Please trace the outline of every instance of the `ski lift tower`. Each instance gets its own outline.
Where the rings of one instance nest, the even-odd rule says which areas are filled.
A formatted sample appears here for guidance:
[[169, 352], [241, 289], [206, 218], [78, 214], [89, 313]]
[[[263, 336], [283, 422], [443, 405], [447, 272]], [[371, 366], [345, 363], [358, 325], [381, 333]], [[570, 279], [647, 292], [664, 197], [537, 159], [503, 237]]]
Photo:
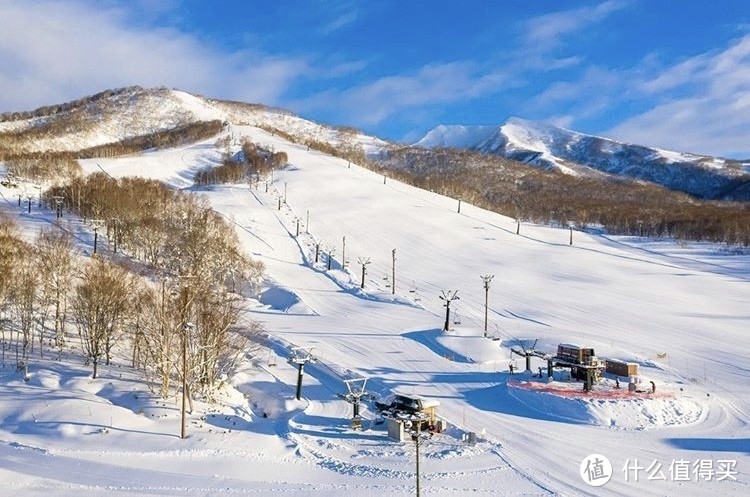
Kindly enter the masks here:
[[64, 200], [64, 196], [54, 195], [53, 198], [55, 203], [56, 209], [56, 219], [58, 219], [62, 218], [62, 205]]
[[552, 377], [552, 367], [549, 361], [550, 355], [536, 350], [536, 346], [538, 339], [530, 340], [532, 339], [516, 339], [516, 345], [521, 348], [511, 347], [510, 349], [511, 353], [525, 358], [525, 371], [531, 373], [531, 358], [536, 357], [548, 361], [548, 376]]
[[453, 291], [449, 290], [447, 291], [443, 290], [439, 298], [444, 301], [444, 306], [446, 309], [446, 313], [445, 322], [443, 327], [443, 331], [449, 331], [450, 319], [450, 304], [455, 300], [459, 300], [460, 298], [457, 294], [458, 290]]
[[312, 354], [312, 348], [306, 349], [299, 347], [294, 347], [292, 350], [292, 355], [289, 360], [290, 363], [298, 366], [298, 376], [296, 392], [296, 399], [301, 400], [302, 381], [304, 372], [304, 365], [309, 362], [316, 362]]
[[353, 406], [353, 414], [351, 424], [352, 429], [358, 430], [362, 430], [362, 423], [360, 413], [360, 404], [361, 398], [367, 394], [365, 389], [367, 378], [354, 379], [344, 380], [348, 390], [347, 394], [342, 397]]

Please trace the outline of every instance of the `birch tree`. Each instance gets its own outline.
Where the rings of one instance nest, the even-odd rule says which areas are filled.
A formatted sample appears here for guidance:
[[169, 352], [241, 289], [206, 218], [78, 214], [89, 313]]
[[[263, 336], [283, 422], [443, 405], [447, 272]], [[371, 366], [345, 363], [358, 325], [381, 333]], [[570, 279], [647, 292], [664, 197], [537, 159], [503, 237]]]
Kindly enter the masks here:
[[103, 357], [109, 365], [112, 350], [116, 343], [130, 307], [130, 294], [132, 286], [132, 279], [128, 271], [122, 268], [97, 257], [90, 260], [84, 268], [80, 283], [76, 287], [72, 301], [72, 306], [83, 350], [93, 367], [93, 378], [97, 377], [99, 363]]

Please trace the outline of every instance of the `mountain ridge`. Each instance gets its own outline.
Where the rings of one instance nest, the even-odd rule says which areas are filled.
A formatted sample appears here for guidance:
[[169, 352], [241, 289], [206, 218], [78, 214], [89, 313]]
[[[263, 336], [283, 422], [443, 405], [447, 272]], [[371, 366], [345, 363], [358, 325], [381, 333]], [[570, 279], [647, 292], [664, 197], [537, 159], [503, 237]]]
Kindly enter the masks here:
[[413, 145], [424, 148], [461, 148], [482, 153], [506, 157], [548, 170], [558, 170], [566, 174], [594, 177], [605, 175], [655, 183], [670, 189], [687, 193], [700, 198], [722, 200], [750, 200], [750, 161], [740, 161], [709, 156], [671, 151], [622, 142], [602, 137], [576, 132], [548, 124], [511, 117], [504, 124], [484, 126], [438, 125]]
[[[320, 142], [337, 146], [347, 143], [362, 148], [366, 155], [376, 157], [395, 144], [355, 130], [317, 123], [281, 109], [258, 104], [215, 99], [163, 87], [144, 89], [138, 85], [101, 92], [66, 103], [41, 107], [33, 111], [0, 113], [0, 152], [13, 151], [8, 156], [52, 152], [75, 152], [208, 121], [220, 121], [230, 125], [251, 125], [293, 134], [303, 142]], [[484, 126], [438, 125], [413, 145], [423, 148], [456, 148], [504, 157], [546, 170], [556, 170], [576, 177], [649, 182], [702, 199], [750, 201], [750, 162], [670, 151], [626, 143], [564, 129], [548, 124], [512, 117], [501, 124]]]
[[[207, 98], [180, 90], [162, 87], [146, 89], [136, 85], [113, 90], [108, 90], [63, 104], [44, 106], [32, 111], [0, 113], [0, 151], [13, 147], [14, 155], [55, 152], [75, 152], [208, 121], [222, 121], [227, 124], [264, 126], [290, 131], [311, 140], [338, 142], [342, 130], [299, 117], [288, 111], [264, 105]], [[374, 137], [363, 136], [367, 141], [374, 142]]]

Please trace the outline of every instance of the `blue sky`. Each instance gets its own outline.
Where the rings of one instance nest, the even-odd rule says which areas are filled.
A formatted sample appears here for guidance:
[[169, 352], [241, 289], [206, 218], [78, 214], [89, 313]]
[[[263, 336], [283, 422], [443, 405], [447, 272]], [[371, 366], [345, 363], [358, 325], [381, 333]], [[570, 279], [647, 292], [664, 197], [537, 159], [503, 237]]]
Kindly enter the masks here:
[[589, 1], [529, 0], [397, 1], [270, 0], [240, 1], [158, 0], [0, 0], [0, 111], [26, 110], [129, 84], [174, 87], [212, 97], [263, 103], [287, 108], [313, 120], [356, 127], [390, 140], [414, 141], [437, 124], [498, 124], [513, 116], [548, 122], [586, 133], [682, 151], [750, 159], [750, 7], [746, 0], [595, 0]]

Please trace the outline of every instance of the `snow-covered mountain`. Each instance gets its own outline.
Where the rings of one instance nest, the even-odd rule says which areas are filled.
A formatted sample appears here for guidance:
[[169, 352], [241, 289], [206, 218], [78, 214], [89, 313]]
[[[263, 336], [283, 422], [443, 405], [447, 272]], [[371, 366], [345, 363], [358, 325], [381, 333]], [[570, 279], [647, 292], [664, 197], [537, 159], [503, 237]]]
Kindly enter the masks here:
[[3, 138], [12, 140], [17, 149], [25, 153], [51, 151], [59, 152], [76, 151], [177, 128], [199, 122], [219, 120], [231, 125], [250, 125], [278, 129], [300, 138], [335, 143], [345, 139], [356, 141], [366, 149], [381, 146], [386, 142], [356, 132], [323, 125], [298, 117], [287, 111], [262, 105], [212, 99], [173, 89], [163, 88], [146, 89], [136, 86], [101, 92], [69, 103], [44, 107], [30, 112], [5, 113], [0, 115], [0, 145], [4, 145]]
[[750, 163], [719, 158], [670, 151], [623, 143], [605, 138], [583, 134], [546, 124], [516, 118], [512, 118], [500, 126], [480, 126], [440, 125], [429, 132], [414, 145], [426, 148], [450, 147], [466, 149], [503, 156], [547, 169], [556, 169], [568, 174], [586, 176], [613, 175], [656, 183], [671, 189], [710, 199], [750, 200]]
[[[79, 160], [84, 174], [103, 173], [112, 178], [140, 176], [198, 195], [234, 226], [242, 252], [265, 265], [267, 276], [260, 290], [235, 301], [241, 308], [242, 340], [217, 390], [180, 413], [181, 380], [175, 373], [167, 399], [157, 394], [153, 378], [131, 366], [142, 333], [128, 322], [97, 378], [92, 378], [77, 327], [68, 320], [61, 348], [55, 350], [52, 318], [32, 321], [36, 347], [20, 369], [12, 344], [23, 340], [20, 303], [3, 307], [0, 365], [0, 473], [4, 486], [25, 497], [74, 494], [80, 497], [283, 494], [290, 497], [413, 496], [416, 479], [431, 495], [622, 495], [695, 497], [718, 492], [727, 497], [748, 495], [750, 388], [748, 318], [750, 255], [741, 247], [569, 229], [567, 225], [524, 222], [465, 202], [401, 182], [298, 142], [297, 137], [382, 143], [355, 132], [319, 125], [275, 109], [207, 99], [175, 91], [130, 88], [28, 113], [0, 116], [3, 129], [18, 128], [17, 133], [0, 133], [0, 146], [19, 139], [42, 150], [53, 145], [73, 150], [199, 121], [225, 119], [221, 133], [192, 143], [118, 156]], [[82, 260], [92, 257], [98, 239], [98, 258], [114, 258], [149, 274], [136, 255], [113, 247], [115, 230], [95, 230], [92, 222], [33, 203], [34, 185], [0, 185], [0, 213], [14, 219], [29, 244], [42, 229], [68, 231]], [[638, 365], [635, 393], [608, 374], [588, 393], [556, 367], [548, 380], [546, 360], [530, 355], [529, 372], [511, 372], [525, 361], [511, 353], [530, 338], [537, 352], [554, 352], [560, 342], [596, 348], [596, 356]], [[233, 153], [243, 139], [288, 156], [289, 165], [258, 181], [195, 187], [194, 172], [222, 164], [229, 136]], [[426, 438], [392, 440], [372, 399], [398, 393], [436, 399], [443, 430]], [[436, 180], [451, 179], [450, 167], [461, 161], [500, 177], [495, 164], [511, 160], [416, 150], [413, 155], [436, 156], [425, 168], [445, 167]], [[591, 473], [581, 470], [595, 452], [611, 462], [610, 481], [593, 491]], [[359, 413], [362, 429], [354, 429], [346, 392], [367, 385]], [[507, 174], [509, 183], [523, 183], [533, 202], [540, 202], [539, 179]], [[548, 176], [564, 186], [584, 179], [544, 173], [513, 162], [529, 176]], [[293, 359], [296, 350], [314, 351], [314, 359], [303, 370]], [[157, 315], [144, 317], [141, 328], [163, 333]], [[446, 289], [457, 292], [444, 330]], [[479, 285], [481, 274], [497, 274], [492, 287]], [[51, 303], [44, 291], [34, 313]]]
[[[578, 231], [571, 246], [567, 227], [525, 223], [519, 235], [517, 220], [466, 204], [459, 215], [455, 199], [404, 184], [311, 148], [287, 141], [280, 133], [238, 124], [221, 131], [288, 155], [290, 166], [254, 185], [244, 182], [196, 189], [214, 211], [231, 220], [244, 253], [264, 263], [269, 277], [258, 297], [240, 301], [243, 318], [263, 324], [214, 396], [196, 400], [186, 415], [187, 438], [180, 438], [179, 380], [176, 376], [168, 399], [156, 394], [153, 382], [131, 367], [135, 330], [129, 325], [96, 380], [83, 360], [76, 327], [69, 323], [64, 351], [51, 350], [51, 318], [35, 332], [45, 336], [23, 371], [15, 368], [11, 332], [4, 334], [0, 372], [0, 479], [22, 497], [75, 494], [79, 497], [277, 495], [292, 497], [414, 496], [416, 448], [408, 433], [403, 442], [391, 440], [374, 403], [363, 399], [360, 413], [364, 430], [350, 429], [352, 407], [342, 397], [349, 381], [367, 379], [367, 393], [383, 397], [395, 392], [439, 400], [438, 414], [449, 428], [419, 443], [422, 481], [427, 494], [454, 497], [469, 495], [703, 496], [718, 488], [725, 497], [746, 497], [750, 416], [747, 316], [749, 255], [738, 248]], [[509, 370], [525, 363], [509, 351], [523, 338], [537, 339], [535, 350], [553, 353], [560, 342], [595, 347], [597, 356], [638, 364], [642, 386], [654, 380], [657, 392], [630, 392], [608, 376], [589, 393], [557, 372], [553, 381]], [[184, 189], [197, 169], [221, 164], [223, 152], [211, 137], [189, 145], [124, 156], [81, 160], [85, 174], [103, 172], [116, 179], [137, 175]], [[17, 220], [30, 241], [42, 226], [70, 231], [83, 258], [92, 253], [92, 226], [69, 214], [58, 220], [49, 208], [16, 204], [16, 189], [0, 185], [0, 210]], [[594, 491], [578, 469], [594, 451], [612, 461], [611, 481]], [[315, 350], [298, 391], [299, 368], [290, 359], [294, 350]], [[443, 332], [443, 289], [461, 290], [451, 307], [450, 330]], [[98, 236], [101, 257], [116, 257], [105, 229]], [[680, 481], [670, 471], [670, 461], [691, 465]], [[482, 287], [480, 274], [498, 274], [490, 291]], [[531, 356], [530, 369], [547, 368], [547, 361]], [[5, 319], [2, 330], [18, 330], [19, 319]], [[648, 478], [650, 464], [664, 480]], [[489, 334], [484, 334], [484, 315], [489, 315]], [[635, 473], [620, 469], [638, 463]], [[315, 257], [321, 247], [328, 261]]]
[[[205, 121], [220, 121], [230, 126], [249, 125], [282, 132], [300, 142], [316, 141], [336, 145], [346, 143], [361, 146], [369, 156], [389, 146], [387, 142], [351, 129], [328, 126], [305, 119], [284, 110], [263, 105], [212, 99], [169, 88], [146, 89], [134, 86], [106, 91], [71, 102], [44, 107], [33, 111], [0, 114], [0, 152], [7, 155], [47, 152], [73, 152], [175, 129]], [[540, 123], [512, 118], [500, 126], [437, 126], [415, 145], [426, 148], [447, 147], [466, 149], [502, 156], [546, 169], [555, 169], [571, 175], [603, 178], [614, 176], [646, 181], [707, 199], [750, 200], [750, 163], [650, 148], [583, 134]]]

